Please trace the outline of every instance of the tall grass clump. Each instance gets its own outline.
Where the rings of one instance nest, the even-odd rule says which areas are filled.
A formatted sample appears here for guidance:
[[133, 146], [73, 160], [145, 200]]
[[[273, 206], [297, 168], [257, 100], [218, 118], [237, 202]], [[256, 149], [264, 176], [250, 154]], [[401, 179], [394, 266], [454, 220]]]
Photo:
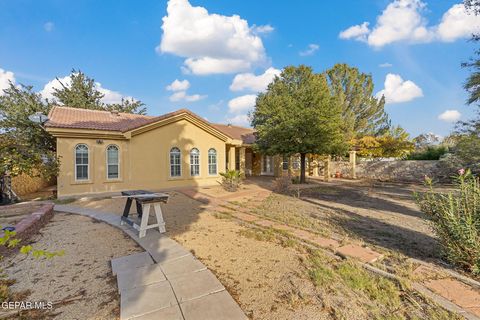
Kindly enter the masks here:
[[479, 178], [474, 176], [469, 170], [460, 169], [457, 176], [453, 178], [455, 182], [453, 191], [446, 193], [438, 192], [434, 189], [431, 179], [426, 178], [426, 183], [429, 188], [427, 192], [422, 194], [416, 194], [416, 198], [421, 210], [425, 213], [430, 216], [433, 229], [439, 239], [446, 258], [451, 262], [476, 275], [480, 275], [480, 183]]

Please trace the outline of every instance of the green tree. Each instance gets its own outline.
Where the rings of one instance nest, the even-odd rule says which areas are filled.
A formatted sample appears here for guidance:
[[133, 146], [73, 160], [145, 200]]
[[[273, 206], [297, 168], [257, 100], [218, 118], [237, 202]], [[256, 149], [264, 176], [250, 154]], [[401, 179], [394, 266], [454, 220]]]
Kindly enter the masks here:
[[56, 173], [57, 161], [55, 154], [56, 144], [54, 138], [49, 134], [38, 124], [31, 122], [28, 117], [37, 112], [44, 114], [48, 114], [50, 108], [49, 104], [44, 102], [39, 94], [34, 92], [31, 86], [16, 86], [11, 83], [7, 90], [6, 88], [0, 98], [0, 176], [8, 172], [13, 175], [24, 173], [32, 175], [41, 174], [46, 177], [50, 177]]
[[54, 88], [53, 96], [56, 98], [50, 103], [60, 104], [69, 107], [87, 109], [112, 111], [113, 110], [126, 113], [146, 114], [145, 104], [132, 98], [122, 98], [121, 103], [106, 104], [101, 101], [105, 95], [98, 90], [95, 80], [85, 75], [82, 71], [73, 69], [70, 75], [69, 83], [64, 83], [59, 79], [56, 80], [61, 84], [61, 88]]
[[342, 109], [343, 126], [349, 140], [364, 135], [376, 135], [389, 126], [388, 117], [384, 110], [385, 101], [384, 97], [378, 99], [373, 94], [374, 87], [371, 75], [360, 72], [357, 68], [344, 64], [336, 64], [330, 69], [326, 71], [326, 74], [332, 94], [335, 96]]
[[315, 74], [310, 67], [302, 65], [298, 67], [290, 66], [285, 68], [280, 75], [268, 87], [265, 93], [261, 93], [257, 98], [255, 109], [251, 115], [253, 128], [255, 128], [257, 137], [256, 146], [261, 152], [271, 155], [279, 154], [288, 155], [299, 153], [301, 157], [301, 182], [305, 183], [305, 157], [307, 153], [318, 154], [343, 154], [346, 150], [345, 138], [342, 129], [342, 116], [340, 107], [330, 93], [325, 74]]
[[388, 130], [385, 134], [378, 138], [379, 143], [382, 150], [382, 156], [387, 157], [404, 158], [410, 154], [414, 149], [414, 143], [409, 139], [409, 135], [402, 127], [398, 126], [394, 126]]
[[124, 113], [130, 113], [146, 115], [146, 108], [144, 103], [140, 101], [132, 99], [133, 98], [122, 98], [121, 102], [119, 103], [109, 104], [105, 105], [104, 109], [109, 111], [113, 111], [113, 110]]
[[54, 92], [52, 93], [55, 98], [53, 102], [61, 104], [68, 107], [87, 109], [102, 110], [104, 109], [104, 105], [101, 100], [105, 95], [99, 91], [98, 92], [94, 79], [90, 78], [80, 71], [73, 69], [70, 75], [70, 83], [64, 83], [59, 79], [56, 80], [61, 84], [61, 88], [54, 88]]

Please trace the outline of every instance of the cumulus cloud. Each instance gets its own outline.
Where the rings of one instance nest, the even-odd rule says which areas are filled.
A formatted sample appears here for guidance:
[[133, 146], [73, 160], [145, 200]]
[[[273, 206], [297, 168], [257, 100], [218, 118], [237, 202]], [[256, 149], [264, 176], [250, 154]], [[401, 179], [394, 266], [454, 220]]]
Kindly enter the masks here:
[[227, 117], [226, 119], [227, 123], [240, 126], [249, 126], [250, 124], [250, 120], [247, 114], [240, 114], [240, 115], [236, 115], [232, 117]]
[[4, 90], [8, 88], [9, 88], [9, 84], [10, 82], [14, 84], [15, 84], [15, 77], [13, 72], [4, 70], [5, 69], [0, 68], [0, 96], [4, 94]]
[[[55, 98], [53, 95], [55, 89], [61, 89], [62, 87], [61, 83], [67, 87], [71, 87], [71, 81], [70, 76], [64, 76], [66, 77], [56, 78], [48, 82], [40, 92], [41, 96], [45, 99], [53, 100]], [[130, 96], [125, 96], [119, 92], [108, 89], [103, 87], [101, 83], [95, 81], [95, 88], [104, 95], [101, 101], [107, 104], [120, 103], [122, 99], [134, 100], [134, 98]]]
[[393, 74], [389, 73], [386, 77], [384, 85], [384, 89], [377, 93], [377, 97], [385, 96], [386, 103], [398, 103], [407, 102], [419, 97], [422, 97], [423, 95], [422, 89], [413, 82], [409, 80], [403, 80], [401, 76], [397, 74]]
[[438, 26], [436, 32], [441, 41], [450, 42], [454, 41], [459, 38], [469, 37], [474, 33], [478, 33], [480, 30], [480, 17], [475, 15], [471, 12], [467, 12], [467, 10], [463, 4], [456, 4], [449, 9], [443, 16], [441, 22]]
[[44, 27], [44, 30], [48, 32], [49, 32], [53, 31], [55, 26], [53, 22], [49, 21], [50, 22], [46, 22], [43, 27]]
[[252, 109], [255, 105], [257, 96], [252, 94], [248, 94], [250, 95], [246, 95], [240, 96], [230, 100], [228, 103], [229, 111], [231, 113], [237, 113], [237, 114], [246, 112]]
[[264, 91], [267, 87], [269, 83], [273, 81], [274, 77], [280, 75], [281, 70], [271, 67], [266, 70], [263, 74], [258, 75], [258, 76], [252, 73], [245, 73], [237, 74], [234, 78], [230, 87], [230, 91], [236, 91], [249, 90], [255, 92], [259, 92]]
[[175, 102], [180, 101], [193, 102], [201, 100], [207, 97], [207, 95], [198, 95], [200, 94], [187, 95], [186, 91], [178, 91], [176, 92], [169, 97], [170, 101]]
[[438, 116], [438, 119], [447, 122], [455, 122], [459, 120], [461, 116], [461, 113], [457, 110], [446, 110]]
[[183, 80], [181, 81], [177, 79], [175, 79], [171, 84], [166, 87], [166, 90], [173, 91], [183, 91], [187, 90], [190, 86], [190, 84], [188, 80]]
[[368, 22], [364, 22], [364, 23], [360, 25], [356, 25], [352, 26], [341, 32], [340, 31], [339, 37], [342, 39], [353, 39], [351, 38], [361, 41], [366, 41], [367, 39], [367, 35], [370, 33], [369, 24]]
[[307, 48], [307, 49], [304, 50], [299, 52], [299, 55], [302, 56], [310, 56], [314, 54], [319, 49], [319, 45], [315, 44], [309, 44]]
[[450, 42], [460, 38], [470, 36], [471, 34], [480, 30], [480, 16], [476, 16], [472, 13], [468, 12], [463, 4], [457, 4], [452, 6], [443, 16], [438, 25], [428, 26], [428, 21], [424, 18], [422, 14], [426, 6], [421, 0], [395, 0], [389, 4], [377, 18], [376, 25], [370, 29], [368, 27], [368, 22], [358, 25], [351, 26], [339, 34], [340, 39], [352, 39], [368, 43], [372, 47], [379, 48], [392, 43], [402, 41], [413, 43], [436, 41]]
[[[186, 58], [185, 62], [184, 71], [200, 75], [241, 72], [247, 70], [256, 64], [262, 63], [265, 59], [265, 50], [261, 39], [248, 24], [246, 20], [237, 15], [229, 16], [209, 13], [204, 7], [192, 6], [188, 0], [168, 0], [167, 14], [163, 19], [162, 29], [163, 33], [160, 44], [157, 48], [158, 53], [169, 53]], [[269, 29], [263, 26], [263, 31]]]
[[274, 31], [274, 28], [270, 25], [266, 24], [268, 25], [261, 25], [259, 26], [253, 25], [252, 29], [254, 33], [261, 34], [265, 34], [270, 33]]

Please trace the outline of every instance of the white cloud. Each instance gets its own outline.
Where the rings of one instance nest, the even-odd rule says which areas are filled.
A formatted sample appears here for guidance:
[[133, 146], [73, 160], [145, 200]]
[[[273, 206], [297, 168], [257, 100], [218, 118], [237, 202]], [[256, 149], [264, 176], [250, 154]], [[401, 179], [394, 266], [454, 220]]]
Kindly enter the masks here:
[[237, 74], [234, 78], [230, 86], [230, 90], [233, 91], [252, 90], [250, 91], [259, 92], [264, 91], [267, 87], [269, 83], [273, 81], [274, 77], [280, 75], [281, 71], [272, 67], [266, 70], [263, 74], [257, 76], [252, 73], [247, 73]]
[[[59, 78], [54, 79], [45, 84], [44, 88], [39, 92], [44, 99], [52, 100], [56, 97], [53, 96], [54, 89], [61, 89], [62, 87], [61, 83], [67, 87], [70, 87], [71, 83], [70, 75], [65, 77]], [[101, 101], [106, 104], [121, 103], [122, 98], [131, 100], [133, 97], [123, 95], [119, 92], [104, 88], [101, 83], [95, 81], [95, 88], [104, 95]]]
[[384, 84], [385, 88], [376, 94], [377, 97], [384, 95], [387, 103], [396, 103], [407, 102], [419, 97], [422, 97], [423, 95], [422, 89], [413, 82], [409, 80], [403, 80], [400, 75], [388, 73], [386, 77]]
[[44, 27], [44, 29], [45, 31], [50, 32], [54, 30], [55, 26], [53, 22], [49, 21], [50, 22], [46, 22], [43, 27]]
[[310, 56], [312, 55], [319, 49], [319, 45], [315, 44], [309, 44], [307, 48], [307, 49], [304, 50], [299, 52], [299, 55], [302, 56]]
[[459, 120], [461, 116], [461, 114], [459, 111], [455, 110], [446, 110], [438, 116], [438, 119], [447, 122], [455, 122]]
[[423, 43], [436, 40], [440, 41], [449, 42], [453, 41], [459, 38], [467, 37], [480, 30], [480, 16], [476, 16], [472, 13], [468, 13], [463, 4], [454, 4], [443, 16], [441, 22], [437, 25], [429, 26], [427, 21], [422, 14], [426, 5], [420, 0], [393, 0], [383, 11], [377, 18], [376, 25], [371, 29], [368, 28], [368, 22], [350, 27], [339, 34], [340, 38], [367, 42], [370, 46], [379, 48], [392, 43], [402, 41], [413, 43]]
[[340, 31], [339, 37], [342, 39], [355, 39], [361, 41], [366, 41], [367, 39], [367, 35], [370, 33], [369, 24], [368, 22], [364, 22], [364, 23], [360, 25], [356, 25], [352, 26], [341, 32]]
[[248, 126], [250, 125], [250, 121], [248, 115], [244, 114], [240, 114], [229, 118], [226, 118], [227, 123], [240, 126]]
[[188, 80], [183, 80], [181, 81], [177, 79], [175, 79], [171, 84], [166, 87], [166, 90], [173, 91], [183, 91], [187, 90], [190, 86], [190, 84]]
[[0, 68], [0, 96], [4, 94], [4, 90], [10, 87], [9, 83], [11, 83], [15, 84], [15, 77], [13, 72], [4, 70], [5, 69]]
[[219, 59], [208, 57], [204, 57], [197, 59], [193, 58], [189, 58], [184, 61], [185, 67], [184, 65], [183, 71], [188, 74], [191, 73], [198, 75], [221, 74], [226, 74], [239, 72], [249, 70], [253, 65], [248, 61], [240, 59]]
[[380, 66], [378, 67], [385, 68], [389, 68], [393, 66], [393, 64], [386, 62], [378, 65]]
[[243, 112], [251, 110], [255, 105], [257, 96], [252, 94], [248, 94], [250, 95], [245, 95], [237, 97], [233, 99], [228, 102], [229, 112], [232, 113], [243, 113]]
[[167, 14], [163, 19], [162, 27], [163, 31], [161, 42], [156, 51], [162, 53], [169, 53], [186, 58], [185, 63], [186, 71], [196, 74], [203, 75], [219, 73], [231, 73], [244, 71], [255, 65], [265, 61], [265, 50], [261, 38], [257, 36], [249, 26], [247, 21], [237, 15], [227, 16], [216, 14], [211, 14], [204, 8], [199, 6], [194, 7], [186, 0], [168, 0]]
[[270, 25], [266, 24], [268, 25], [261, 25], [259, 26], [253, 25], [252, 29], [254, 33], [261, 34], [265, 34], [270, 33], [274, 31], [274, 28]]
[[479, 17], [472, 13], [467, 11], [463, 4], [456, 4], [449, 9], [443, 16], [441, 22], [438, 26], [437, 31], [438, 36], [442, 41], [449, 42], [455, 41], [456, 39], [470, 36], [474, 33], [478, 33], [480, 30], [480, 17]]
[[197, 94], [191, 95], [187, 95], [186, 91], [178, 91], [176, 92], [169, 97], [170, 101], [175, 102], [180, 101], [193, 102], [201, 100], [207, 97], [206, 95], [201, 95]]

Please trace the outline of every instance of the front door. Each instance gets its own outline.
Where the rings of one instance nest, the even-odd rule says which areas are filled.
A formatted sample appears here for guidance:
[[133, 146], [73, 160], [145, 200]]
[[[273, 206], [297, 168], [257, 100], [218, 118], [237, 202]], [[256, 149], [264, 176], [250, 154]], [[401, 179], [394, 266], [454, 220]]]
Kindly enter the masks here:
[[262, 155], [262, 170], [261, 174], [264, 175], [273, 175], [274, 173], [274, 164], [273, 157], [271, 156], [266, 155]]

